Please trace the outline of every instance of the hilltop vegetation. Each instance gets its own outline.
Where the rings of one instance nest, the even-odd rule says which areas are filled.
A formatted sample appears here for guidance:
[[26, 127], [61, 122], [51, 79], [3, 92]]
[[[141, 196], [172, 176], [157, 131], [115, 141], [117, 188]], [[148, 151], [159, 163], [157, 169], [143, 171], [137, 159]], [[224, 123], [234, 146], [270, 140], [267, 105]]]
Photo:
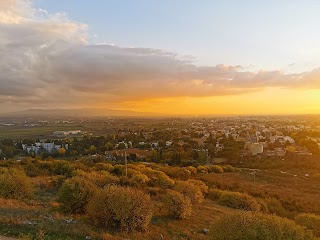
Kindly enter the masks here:
[[[320, 190], [316, 187], [319, 179], [296, 178], [293, 184], [291, 176], [281, 175], [274, 173], [264, 172], [258, 173], [255, 185], [248, 170], [243, 170], [227, 165], [219, 165], [191, 167], [172, 167], [164, 165], [135, 163], [127, 166], [100, 161], [95, 163], [92, 159], [81, 159], [76, 161], [50, 160], [38, 160], [29, 158], [22, 161], [0, 161], [0, 234], [18, 236], [28, 239], [82, 239], [87, 236], [96, 239], [119, 239], [123, 237], [131, 239], [220, 239], [289, 239], [315, 239], [320, 236], [318, 231], [320, 215]], [[240, 227], [244, 227], [251, 231], [234, 231]], [[218, 230], [222, 225], [227, 227], [223, 232]], [[291, 188], [292, 183], [296, 188]]]

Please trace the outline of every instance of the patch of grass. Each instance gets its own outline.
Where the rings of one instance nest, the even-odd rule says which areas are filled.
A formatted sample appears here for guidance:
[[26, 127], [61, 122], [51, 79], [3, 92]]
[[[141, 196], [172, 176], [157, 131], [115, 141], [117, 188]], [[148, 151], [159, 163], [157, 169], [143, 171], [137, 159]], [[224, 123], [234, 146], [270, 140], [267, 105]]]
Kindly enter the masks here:
[[293, 221], [287, 219], [265, 214], [248, 212], [242, 212], [224, 216], [220, 219], [211, 229], [210, 239], [219, 240], [245, 240], [249, 239], [262, 240], [275, 240], [273, 239], [282, 240], [316, 240], [311, 231], [308, 231], [298, 225]]

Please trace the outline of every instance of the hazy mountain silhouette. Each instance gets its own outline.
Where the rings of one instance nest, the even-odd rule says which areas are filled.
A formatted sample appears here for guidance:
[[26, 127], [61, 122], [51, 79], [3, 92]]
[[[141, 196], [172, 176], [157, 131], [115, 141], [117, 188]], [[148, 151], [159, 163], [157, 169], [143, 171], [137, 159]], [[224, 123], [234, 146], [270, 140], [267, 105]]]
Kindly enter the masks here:
[[118, 117], [133, 116], [150, 116], [154, 115], [150, 113], [138, 112], [127, 110], [102, 109], [90, 108], [84, 108], [82, 109], [28, 109], [26, 110], [9, 113], [5, 113], [1, 114], [1, 116], [6, 117], [109, 117], [107, 116], [113, 117], [120, 116]]

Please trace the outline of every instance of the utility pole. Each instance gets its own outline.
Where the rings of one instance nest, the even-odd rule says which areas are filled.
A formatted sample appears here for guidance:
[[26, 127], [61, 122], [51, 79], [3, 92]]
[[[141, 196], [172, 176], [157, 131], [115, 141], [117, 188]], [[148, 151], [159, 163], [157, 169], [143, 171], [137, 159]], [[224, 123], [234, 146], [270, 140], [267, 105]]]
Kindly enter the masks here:
[[254, 185], [254, 189], [256, 189], [256, 172], [257, 174], [256, 170], [252, 170], [254, 171], [249, 174], [253, 175]]
[[125, 175], [127, 178], [127, 170], [128, 172], [127, 163], [127, 155], [125, 150]]

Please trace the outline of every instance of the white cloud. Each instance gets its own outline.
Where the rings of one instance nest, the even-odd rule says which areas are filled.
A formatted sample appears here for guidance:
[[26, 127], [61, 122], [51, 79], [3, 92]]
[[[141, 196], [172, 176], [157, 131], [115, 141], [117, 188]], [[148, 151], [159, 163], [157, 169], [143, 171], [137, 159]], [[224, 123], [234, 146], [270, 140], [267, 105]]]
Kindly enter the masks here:
[[115, 102], [145, 98], [160, 97], [191, 96], [195, 97], [240, 94], [261, 90], [267, 87], [304, 88], [320, 88], [320, 69], [300, 74], [286, 74], [280, 71], [269, 71], [251, 72], [240, 66], [219, 65], [211, 67], [200, 67], [195, 65], [188, 59], [184, 59], [174, 54], [155, 49], [137, 48], [126, 48], [109, 45], [89, 45], [87, 38], [86, 25], [70, 20], [65, 13], [48, 14], [45, 10], [33, 9], [29, 1], [17, 0], [2, 0], [0, 4], [0, 55], [5, 57], [0, 57], [0, 110], [5, 105], [23, 106], [36, 107], [45, 104], [52, 106], [64, 104], [69, 105], [97, 102]]

